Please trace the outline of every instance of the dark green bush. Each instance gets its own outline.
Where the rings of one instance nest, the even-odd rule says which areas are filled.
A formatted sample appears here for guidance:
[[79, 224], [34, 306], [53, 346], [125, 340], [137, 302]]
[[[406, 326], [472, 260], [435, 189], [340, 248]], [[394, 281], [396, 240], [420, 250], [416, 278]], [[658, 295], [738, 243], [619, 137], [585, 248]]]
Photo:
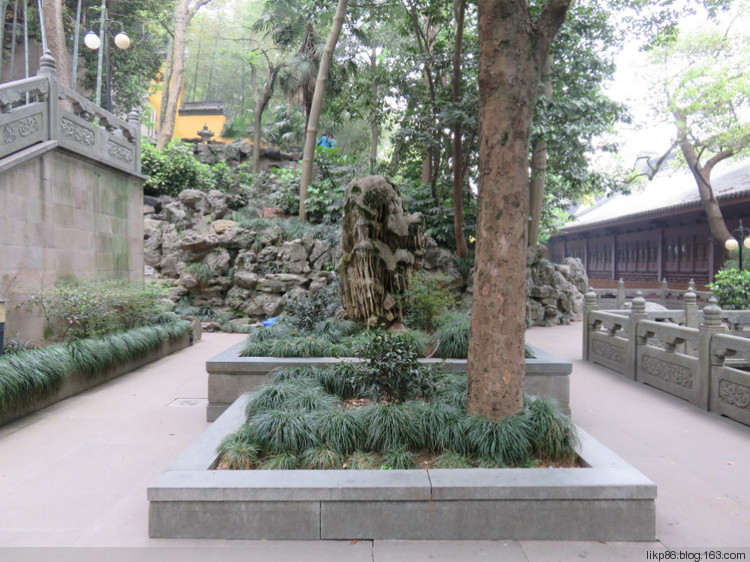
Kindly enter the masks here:
[[707, 285], [716, 297], [719, 305], [722, 309], [729, 310], [750, 310], [750, 271], [746, 270], [739, 271], [736, 269], [725, 269], [716, 273], [714, 282]]
[[392, 334], [382, 331], [376, 331], [365, 342], [357, 354], [366, 359], [364, 363], [348, 364], [353, 385], [359, 389], [359, 393], [370, 396], [376, 400], [398, 403], [417, 398], [428, 398], [436, 391], [438, 379], [436, 372], [431, 367], [420, 363], [419, 359], [422, 355], [411, 339], [401, 334]]
[[206, 191], [213, 188], [214, 184], [211, 170], [208, 165], [198, 162], [194, 156], [190, 145], [177, 141], [171, 141], [163, 151], [148, 143], [142, 143], [142, 172], [146, 179], [144, 186], [144, 192], [153, 195], [169, 195], [175, 197], [182, 191], [186, 189], [198, 189]]
[[118, 281], [90, 281], [60, 280], [50, 289], [42, 290], [32, 295], [23, 305], [32, 310], [39, 311], [45, 318], [52, 335], [55, 339], [67, 341], [99, 337], [153, 323], [153, 318], [163, 312], [162, 302], [166, 294], [163, 289], [152, 286], [145, 288]]
[[288, 317], [287, 321], [298, 331], [312, 331], [316, 324], [332, 317], [341, 306], [338, 283], [332, 283], [316, 291], [308, 293], [305, 297], [297, 300], [290, 300], [285, 306], [285, 312]]

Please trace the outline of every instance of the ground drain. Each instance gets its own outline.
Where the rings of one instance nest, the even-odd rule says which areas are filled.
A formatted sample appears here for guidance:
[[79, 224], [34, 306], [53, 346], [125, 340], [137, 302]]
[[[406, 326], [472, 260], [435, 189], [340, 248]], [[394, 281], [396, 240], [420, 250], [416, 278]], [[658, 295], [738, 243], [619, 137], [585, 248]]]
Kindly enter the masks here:
[[176, 406], [181, 407], [189, 407], [204, 406], [208, 403], [206, 398], [178, 398], [168, 404], [168, 407], [172, 407]]

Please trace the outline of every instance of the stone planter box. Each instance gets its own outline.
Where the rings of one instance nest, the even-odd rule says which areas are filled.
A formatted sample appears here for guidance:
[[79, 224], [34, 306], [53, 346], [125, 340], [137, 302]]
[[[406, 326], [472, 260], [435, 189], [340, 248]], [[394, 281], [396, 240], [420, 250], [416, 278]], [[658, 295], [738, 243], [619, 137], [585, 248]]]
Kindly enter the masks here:
[[221, 439], [244, 423], [247, 393], [236, 402], [148, 488], [150, 538], [256, 539], [301, 540], [333, 539], [430, 540], [508, 540], [655, 541], [655, 484], [581, 430], [579, 456], [585, 468], [553, 469], [489, 469], [362, 471], [216, 471], [217, 447]]
[[[241, 395], [268, 381], [268, 373], [275, 368], [304, 365], [326, 366], [343, 361], [359, 361], [355, 358], [308, 358], [239, 357], [239, 352], [245, 344], [239, 343], [207, 361], [206, 367], [208, 374], [208, 394], [207, 421], [213, 422]], [[534, 346], [530, 346], [533, 350], [535, 358], [526, 359], [526, 394], [548, 396], [556, 399], [565, 413], [570, 415], [569, 398], [569, 376], [572, 370], [572, 364]], [[441, 365], [444, 372], [466, 372], [466, 359], [426, 359], [422, 362]]]
[[69, 377], [64, 380], [57, 392], [35, 402], [12, 411], [0, 414], [0, 427], [22, 417], [42, 409], [108, 381], [190, 346], [196, 338], [200, 338], [200, 332], [192, 330], [175, 341], [165, 340], [158, 349], [138, 359], [98, 373], [92, 376], [84, 378], [80, 377]]

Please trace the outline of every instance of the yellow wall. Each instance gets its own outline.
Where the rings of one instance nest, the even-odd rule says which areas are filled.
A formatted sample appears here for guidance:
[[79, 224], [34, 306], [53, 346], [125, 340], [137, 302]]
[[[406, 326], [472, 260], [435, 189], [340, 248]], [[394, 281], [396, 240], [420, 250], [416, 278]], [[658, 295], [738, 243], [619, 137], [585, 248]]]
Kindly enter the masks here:
[[[208, 125], [209, 130], [216, 134], [210, 141], [215, 142], [231, 143], [233, 139], [224, 139], [219, 136], [226, 123], [226, 115], [193, 115], [181, 116], [178, 111], [175, 123], [175, 127], [172, 138], [199, 138], [198, 131], [202, 130], [204, 125]], [[162, 95], [162, 88], [154, 86], [150, 92], [148, 105], [153, 113], [151, 119], [154, 123], [158, 123], [161, 105]], [[184, 89], [180, 94], [178, 102], [178, 107], [182, 106]], [[150, 136], [155, 137], [155, 132], [151, 128], [149, 131]]]
[[199, 137], [198, 132], [207, 124], [210, 131], [216, 135], [210, 140], [213, 142], [232, 142], [221, 138], [219, 136], [226, 122], [226, 115], [186, 115], [180, 116], [178, 112], [173, 135], [173, 138], [192, 138]]

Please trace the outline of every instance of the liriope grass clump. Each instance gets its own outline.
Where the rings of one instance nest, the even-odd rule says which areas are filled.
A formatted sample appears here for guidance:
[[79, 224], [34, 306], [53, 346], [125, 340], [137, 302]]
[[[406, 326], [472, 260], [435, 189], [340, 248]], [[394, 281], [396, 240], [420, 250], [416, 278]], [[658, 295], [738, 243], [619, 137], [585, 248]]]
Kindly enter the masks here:
[[447, 312], [438, 317], [434, 337], [438, 342], [433, 355], [440, 358], [466, 358], [468, 355], [468, 351], [471, 317], [466, 314], [455, 312]]
[[395, 400], [373, 395], [369, 386], [366, 392], [357, 394], [356, 374], [338, 364], [329, 368], [301, 367], [274, 370], [270, 382], [252, 393], [247, 404], [247, 421], [237, 432], [223, 440], [218, 450], [220, 468], [293, 469], [407, 469], [427, 466], [433, 468], [487, 468], [571, 465], [575, 459], [576, 435], [574, 426], [552, 399], [527, 397], [520, 412], [495, 421], [467, 414], [465, 407], [466, 375], [444, 375], [436, 379], [434, 391]]
[[55, 344], [39, 349], [30, 349], [13, 354], [0, 356], [0, 413], [14, 412], [52, 395], [57, 391], [66, 379], [71, 377], [88, 378], [119, 365], [135, 360], [156, 349], [165, 341], [173, 341], [191, 330], [190, 322], [182, 321], [142, 327], [97, 338], [73, 340], [65, 343]]

